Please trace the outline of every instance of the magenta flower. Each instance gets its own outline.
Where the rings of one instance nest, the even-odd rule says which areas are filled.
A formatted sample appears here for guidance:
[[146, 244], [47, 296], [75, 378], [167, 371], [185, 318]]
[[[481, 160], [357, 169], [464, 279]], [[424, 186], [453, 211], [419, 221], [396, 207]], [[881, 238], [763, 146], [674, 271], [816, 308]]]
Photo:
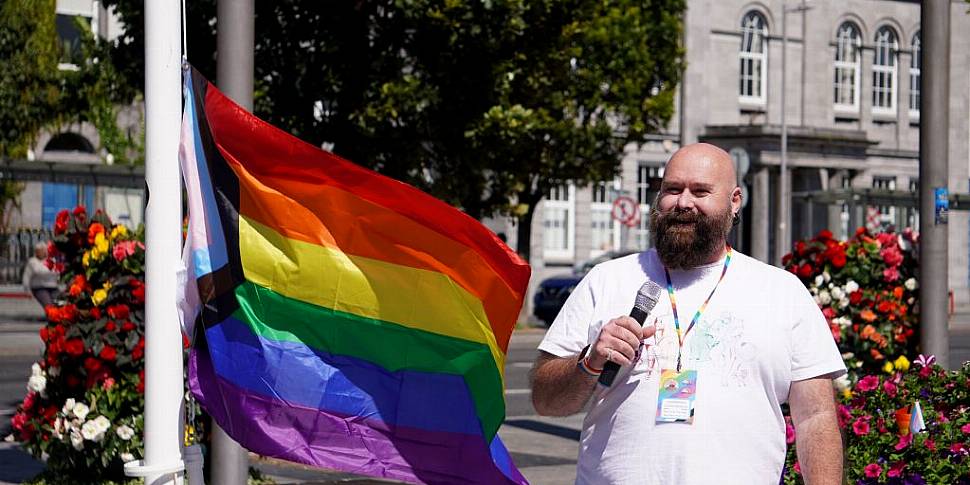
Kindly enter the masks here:
[[795, 442], [795, 429], [790, 423], [786, 422], [786, 443], [790, 445]]
[[886, 394], [891, 397], [895, 397], [897, 393], [897, 386], [891, 381], [887, 381], [883, 383], [883, 388]]
[[883, 277], [886, 282], [893, 282], [899, 279], [899, 273], [897, 267], [887, 267], [883, 272]]
[[962, 432], [969, 434], [970, 434], [970, 423], [964, 425], [960, 428]]
[[856, 387], [857, 391], [866, 392], [876, 389], [879, 384], [879, 380], [878, 376], [870, 375], [864, 377], [857, 383]]
[[901, 461], [898, 461], [891, 466], [887, 471], [887, 476], [891, 478], [897, 477], [901, 476], [903, 470], [905, 466], [905, 463]]
[[963, 443], [954, 443], [950, 448], [951, 453], [967, 455], [968, 454], [968, 450], [967, 446]]
[[855, 434], [860, 436], [868, 434], [870, 430], [870, 426], [867, 418], [858, 418], [853, 424], [853, 430]]
[[913, 434], [909, 433], [903, 436], [900, 436], [898, 443], [895, 446], [895, 450], [900, 451], [904, 449], [912, 443], [913, 439]]
[[881, 466], [875, 463], [871, 463], [865, 467], [864, 472], [865, 470], [865, 475], [869, 478], [877, 478], [881, 475], [882, 470]]

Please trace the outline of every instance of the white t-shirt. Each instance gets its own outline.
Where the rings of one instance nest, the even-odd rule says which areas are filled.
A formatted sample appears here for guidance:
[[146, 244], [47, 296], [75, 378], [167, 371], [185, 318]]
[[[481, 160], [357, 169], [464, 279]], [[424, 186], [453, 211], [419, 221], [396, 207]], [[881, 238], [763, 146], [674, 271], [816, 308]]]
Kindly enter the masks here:
[[[633, 368], [622, 368], [611, 388], [598, 387], [583, 425], [577, 471], [576, 484], [665, 484], [778, 484], [786, 451], [785, 426], [780, 405], [787, 401], [791, 382], [826, 375], [838, 376], [846, 370], [822, 313], [796, 276], [734, 251], [726, 274], [696, 325], [685, 337], [682, 368], [698, 370], [694, 423], [655, 423], [661, 369], [675, 369], [678, 345], [669, 296], [665, 289], [645, 322], [658, 328]], [[599, 264], [577, 285], [538, 348], [559, 357], [573, 356], [595, 341], [604, 323], [630, 312], [639, 288], [648, 278], [666, 289], [664, 270], [654, 250]], [[681, 330], [686, 330], [695, 313], [719, 280], [724, 261], [686, 271], [671, 270]]]

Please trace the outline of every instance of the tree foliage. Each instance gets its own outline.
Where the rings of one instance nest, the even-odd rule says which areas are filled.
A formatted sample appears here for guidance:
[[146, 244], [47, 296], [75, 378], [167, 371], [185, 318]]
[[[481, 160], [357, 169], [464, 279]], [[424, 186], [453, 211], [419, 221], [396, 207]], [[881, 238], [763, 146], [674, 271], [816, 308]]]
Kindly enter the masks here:
[[[674, 93], [683, 68], [682, 25], [683, 0], [614, 1], [572, 0], [379, 0], [364, 2], [314, 2], [283, 0], [256, 3], [256, 114], [303, 139], [330, 147], [339, 155], [419, 187], [479, 218], [499, 213], [520, 216], [519, 248], [527, 254], [529, 228], [536, 205], [552, 186], [568, 180], [581, 185], [615, 176], [625, 146], [661, 129], [673, 114]], [[211, 78], [214, 72], [215, 0], [189, 3], [189, 61]], [[133, 80], [141, 77], [142, 1], [106, 0], [106, 4], [116, 6], [129, 31], [114, 58], [124, 62], [118, 68]]]

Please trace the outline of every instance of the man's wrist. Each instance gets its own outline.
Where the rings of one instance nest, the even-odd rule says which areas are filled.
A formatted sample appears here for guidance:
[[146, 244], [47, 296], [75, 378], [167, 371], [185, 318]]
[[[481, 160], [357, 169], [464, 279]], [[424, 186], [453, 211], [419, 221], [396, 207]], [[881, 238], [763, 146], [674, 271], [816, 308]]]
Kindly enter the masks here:
[[590, 376], [597, 377], [602, 373], [603, 369], [594, 367], [590, 362], [589, 355], [588, 356], [590, 346], [586, 346], [581, 352], [577, 360], [577, 368], [584, 373]]

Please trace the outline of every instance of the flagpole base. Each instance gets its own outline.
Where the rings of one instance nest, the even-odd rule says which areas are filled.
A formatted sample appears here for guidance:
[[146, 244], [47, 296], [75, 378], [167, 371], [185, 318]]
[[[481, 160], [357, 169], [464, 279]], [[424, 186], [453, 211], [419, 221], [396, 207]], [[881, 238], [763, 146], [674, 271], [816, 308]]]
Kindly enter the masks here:
[[179, 460], [175, 462], [161, 465], [145, 465], [144, 460], [135, 460], [124, 464], [124, 471], [126, 476], [133, 477], [146, 477], [150, 476], [181, 472], [185, 470], [185, 466], [183, 460]]

